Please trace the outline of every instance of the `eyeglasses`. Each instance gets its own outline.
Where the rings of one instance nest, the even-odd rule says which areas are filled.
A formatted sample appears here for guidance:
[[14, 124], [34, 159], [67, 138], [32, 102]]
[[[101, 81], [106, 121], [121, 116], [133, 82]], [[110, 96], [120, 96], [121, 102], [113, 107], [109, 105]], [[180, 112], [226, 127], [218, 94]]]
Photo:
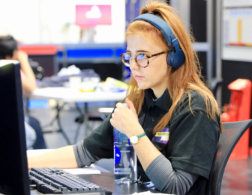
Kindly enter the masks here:
[[149, 59], [155, 56], [157, 56], [165, 53], [167, 52], [159, 52], [161, 53], [152, 54], [154, 55], [139, 54], [135, 56], [131, 56], [130, 54], [126, 53], [124, 53], [120, 55], [123, 63], [124, 63], [125, 66], [130, 67], [130, 65], [132, 62], [132, 58], [134, 58], [136, 63], [140, 67], [146, 68], [149, 64]]

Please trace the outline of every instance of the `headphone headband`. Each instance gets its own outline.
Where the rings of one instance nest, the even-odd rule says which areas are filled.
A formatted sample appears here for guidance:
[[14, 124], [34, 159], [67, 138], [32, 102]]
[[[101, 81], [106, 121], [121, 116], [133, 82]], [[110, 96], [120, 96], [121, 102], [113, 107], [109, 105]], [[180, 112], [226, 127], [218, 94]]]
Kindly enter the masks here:
[[162, 19], [152, 14], [143, 14], [139, 16], [134, 19], [133, 21], [140, 20], [142, 20], [148, 22], [160, 30], [163, 34], [166, 39], [169, 46], [172, 46], [172, 41], [171, 36], [173, 33], [173, 32], [167, 23]]
[[167, 64], [175, 68], [179, 68], [184, 62], [185, 61], [185, 57], [184, 53], [179, 46], [179, 41], [175, 36], [173, 33], [173, 32], [169, 25], [162, 19], [157, 16], [150, 14], [146, 13], [148, 14], [143, 14], [137, 17], [132, 21], [141, 20], [145, 21], [149, 23], [161, 31], [165, 38], [168, 44], [168, 45], [173, 47], [173, 50], [168, 52], [167, 58]]

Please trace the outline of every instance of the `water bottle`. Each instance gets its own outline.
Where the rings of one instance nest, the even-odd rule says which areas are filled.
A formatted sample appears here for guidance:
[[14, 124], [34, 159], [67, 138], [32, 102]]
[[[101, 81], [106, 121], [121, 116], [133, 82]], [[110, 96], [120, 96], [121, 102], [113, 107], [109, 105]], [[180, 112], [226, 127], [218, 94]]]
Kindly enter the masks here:
[[[114, 128], [114, 176], [115, 182], [116, 184], [133, 183], [137, 182], [137, 163], [136, 154], [132, 145], [130, 142], [129, 138], [124, 134]], [[124, 106], [128, 107], [126, 103], [125, 102]]]

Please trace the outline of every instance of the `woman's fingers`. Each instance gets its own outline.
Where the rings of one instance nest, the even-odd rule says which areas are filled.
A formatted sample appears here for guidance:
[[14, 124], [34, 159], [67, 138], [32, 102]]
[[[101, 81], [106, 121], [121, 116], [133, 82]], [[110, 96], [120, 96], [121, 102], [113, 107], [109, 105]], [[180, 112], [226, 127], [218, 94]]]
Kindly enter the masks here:
[[133, 113], [137, 115], [137, 114], [136, 110], [132, 101], [130, 101], [127, 97], [126, 99], [126, 103], [127, 103], [129, 108]]

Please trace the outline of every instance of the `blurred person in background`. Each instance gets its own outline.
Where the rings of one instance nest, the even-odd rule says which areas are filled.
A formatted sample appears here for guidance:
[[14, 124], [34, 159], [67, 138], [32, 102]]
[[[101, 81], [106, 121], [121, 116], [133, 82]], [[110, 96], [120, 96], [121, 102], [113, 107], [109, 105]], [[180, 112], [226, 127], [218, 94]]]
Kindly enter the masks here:
[[[21, 79], [22, 89], [24, 94], [28, 95], [33, 92], [36, 88], [36, 79], [28, 60], [28, 54], [23, 51], [19, 51], [18, 48], [18, 44], [16, 40], [11, 36], [10, 35], [6, 35], [4, 36], [0, 36], [0, 61], [1, 59], [10, 60], [16, 60], [20, 62], [21, 70], [20, 69]], [[25, 116], [26, 142], [27, 140], [27, 149], [33, 148], [34, 149], [43, 149], [47, 148], [45, 142], [39, 121], [36, 119], [30, 116]]]
[[21, 67], [21, 71], [22, 88], [24, 93], [28, 93], [28, 94], [32, 92], [36, 89], [36, 81], [35, 76], [32, 70], [28, 60], [28, 55], [23, 51], [18, 51], [18, 45], [16, 40], [11, 36], [7, 35], [8, 36], [0, 36], [0, 59], [12, 60], [16, 60], [20, 62]]

